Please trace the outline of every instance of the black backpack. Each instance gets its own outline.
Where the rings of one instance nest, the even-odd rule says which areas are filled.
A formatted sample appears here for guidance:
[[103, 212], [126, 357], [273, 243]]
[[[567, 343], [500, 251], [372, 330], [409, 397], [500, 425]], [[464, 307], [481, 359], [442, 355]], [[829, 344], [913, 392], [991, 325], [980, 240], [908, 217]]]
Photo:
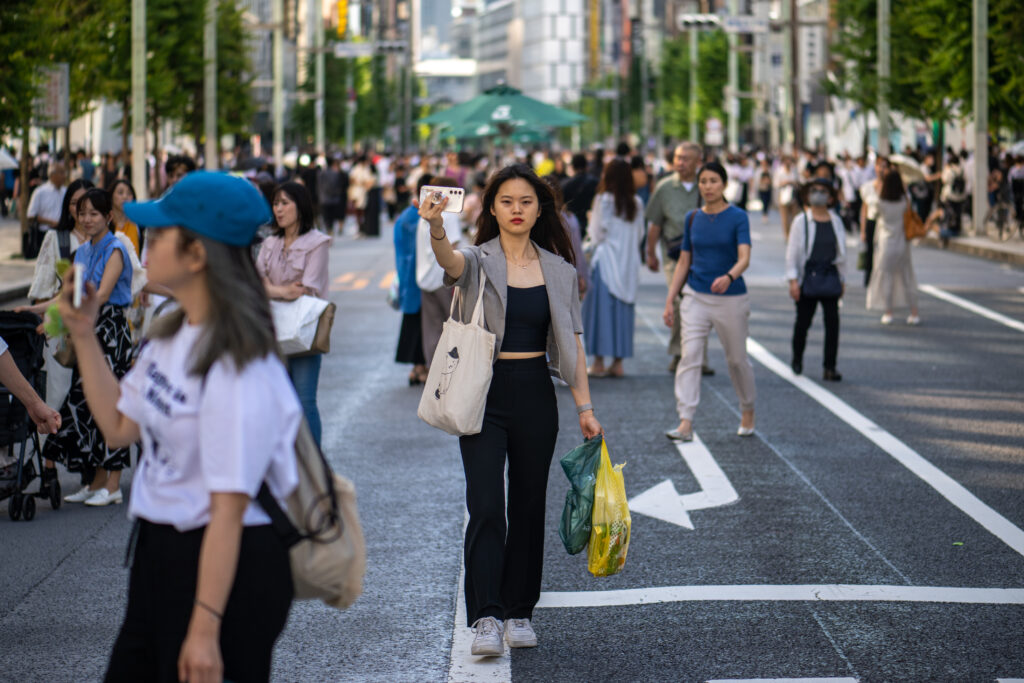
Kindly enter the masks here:
[[961, 173], [957, 173], [954, 177], [951, 184], [951, 192], [957, 195], [962, 195], [966, 189], [966, 183], [964, 175]]

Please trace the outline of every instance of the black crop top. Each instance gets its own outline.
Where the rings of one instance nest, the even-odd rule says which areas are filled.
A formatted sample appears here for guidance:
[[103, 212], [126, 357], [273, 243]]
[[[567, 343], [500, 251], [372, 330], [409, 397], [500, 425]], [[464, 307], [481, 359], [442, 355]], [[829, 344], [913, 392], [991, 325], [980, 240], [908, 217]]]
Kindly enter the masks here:
[[505, 323], [505, 330], [501, 351], [506, 352], [546, 352], [548, 331], [551, 319], [548, 299], [545, 285], [527, 288], [507, 287], [507, 301]]

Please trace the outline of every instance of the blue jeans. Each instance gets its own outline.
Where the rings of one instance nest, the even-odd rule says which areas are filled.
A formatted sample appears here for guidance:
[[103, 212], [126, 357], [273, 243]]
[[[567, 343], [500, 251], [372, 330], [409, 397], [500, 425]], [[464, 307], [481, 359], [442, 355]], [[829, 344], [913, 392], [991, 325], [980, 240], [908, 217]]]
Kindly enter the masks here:
[[289, 358], [287, 362], [288, 372], [303, 409], [304, 414], [316, 443], [321, 445], [322, 426], [317, 404], [317, 393], [319, 376], [322, 362], [322, 354]]

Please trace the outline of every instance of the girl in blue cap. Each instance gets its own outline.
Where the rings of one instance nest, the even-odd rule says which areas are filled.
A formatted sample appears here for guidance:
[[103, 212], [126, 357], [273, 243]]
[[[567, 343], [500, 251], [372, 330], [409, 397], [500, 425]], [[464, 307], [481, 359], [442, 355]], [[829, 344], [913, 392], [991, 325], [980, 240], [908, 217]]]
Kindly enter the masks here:
[[276, 348], [270, 309], [248, 247], [258, 227], [270, 220], [265, 201], [248, 182], [218, 173], [190, 173], [158, 202], [124, 205], [128, 217], [148, 230], [150, 280], [169, 289], [181, 307], [156, 321], [133, 369], [119, 382], [105, 361], [94, 328], [99, 302], [92, 286], [79, 309], [73, 308], [70, 293], [63, 296], [59, 307], [76, 346], [86, 399], [109, 445], [120, 448], [141, 439], [144, 451], [132, 482], [129, 513], [136, 521], [127, 611], [106, 672], [106, 681], [268, 681], [273, 645], [285, 624], [293, 593], [288, 553], [264, 512], [253, 500], [264, 481], [281, 505], [298, 483], [293, 445], [303, 413]]

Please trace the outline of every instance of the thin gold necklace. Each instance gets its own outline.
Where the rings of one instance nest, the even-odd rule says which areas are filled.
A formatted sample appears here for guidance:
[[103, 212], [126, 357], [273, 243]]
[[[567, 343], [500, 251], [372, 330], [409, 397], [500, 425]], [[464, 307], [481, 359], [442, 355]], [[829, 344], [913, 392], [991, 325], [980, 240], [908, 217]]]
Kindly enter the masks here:
[[521, 263], [507, 255], [506, 256], [507, 262], [511, 263], [511, 264], [524, 270], [528, 268], [531, 263], [536, 260], [536, 256], [532, 256], [523, 263]]

